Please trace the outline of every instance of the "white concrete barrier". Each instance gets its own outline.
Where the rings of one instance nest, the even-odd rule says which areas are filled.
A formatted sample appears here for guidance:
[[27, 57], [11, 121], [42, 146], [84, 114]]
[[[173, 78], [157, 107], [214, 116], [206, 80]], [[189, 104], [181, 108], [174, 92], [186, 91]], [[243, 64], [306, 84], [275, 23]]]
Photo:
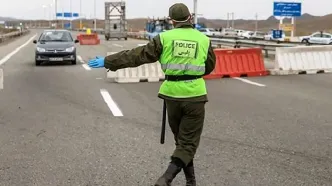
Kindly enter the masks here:
[[[156, 63], [145, 64], [138, 67], [132, 68], [130, 68], [120, 69], [114, 72], [112, 71], [107, 72], [106, 77], [112, 79], [114, 79], [115, 82], [120, 83], [133, 83], [146, 82], [144, 81], [151, 82], [158, 82], [164, 80], [165, 76], [161, 68], [161, 66], [159, 62], [154, 62]], [[111, 53], [107, 53], [107, 55], [113, 54]]]
[[3, 89], [4, 76], [3, 78], [4, 75], [3, 74], [3, 69], [0, 69], [0, 90]]
[[299, 46], [297, 47], [280, 47], [276, 48], [276, 56], [275, 65], [273, 70], [271, 70], [271, 75], [278, 75], [301, 74], [311, 74], [324, 73], [328, 73], [332, 72], [332, 46]]

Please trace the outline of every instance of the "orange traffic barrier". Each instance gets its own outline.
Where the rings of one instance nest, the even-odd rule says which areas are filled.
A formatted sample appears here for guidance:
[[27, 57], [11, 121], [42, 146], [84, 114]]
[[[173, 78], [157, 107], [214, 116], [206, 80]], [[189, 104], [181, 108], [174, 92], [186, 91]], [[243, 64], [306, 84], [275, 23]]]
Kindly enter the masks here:
[[211, 74], [204, 76], [204, 79], [215, 79], [227, 77], [241, 77], [260, 76], [264, 76], [268, 75], [268, 71], [265, 69], [264, 60], [262, 53], [262, 48], [247, 48], [245, 49], [216, 49], [214, 50], [216, 57], [216, 65], [214, 70]]
[[96, 45], [100, 44], [100, 39], [99, 39], [97, 34], [79, 34], [81, 35], [77, 36], [77, 38], [80, 42], [80, 45]]

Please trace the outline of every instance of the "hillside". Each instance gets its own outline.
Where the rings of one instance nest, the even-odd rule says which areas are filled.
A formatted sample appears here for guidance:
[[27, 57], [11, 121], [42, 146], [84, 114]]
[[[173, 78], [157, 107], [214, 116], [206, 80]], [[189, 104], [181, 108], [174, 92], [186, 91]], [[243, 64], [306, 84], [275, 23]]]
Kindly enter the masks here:
[[17, 19], [9, 17], [1, 17], [0, 15], [0, 21], [12, 21], [17, 20]]
[[[303, 14], [302, 16], [296, 19], [296, 35], [305, 35], [309, 34], [313, 32], [320, 31], [332, 32], [332, 14], [327, 15], [323, 16], [315, 16], [308, 14]], [[267, 19], [258, 21], [258, 29], [261, 31], [267, 31], [273, 29], [278, 28], [279, 21], [272, 16]], [[144, 30], [147, 18], [137, 18], [135, 19], [128, 19], [128, 30], [133, 31]], [[199, 23], [204, 24], [208, 27], [216, 28], [225, 27], [227, 26], [227, 20], [217, 19], [213, 19], [199, 18]], [[254, 20], [234, 20], [234, 26], [236, 29], [253, 30], [255, 29], [255, 25], [256, 21]], [[89, 28], [93, 28], [93, 20], [83, 20], [83, 26]], [[35, 20], [31, 22], [34, 23], [38, 22], [37, 25], [41, 24], [48, 27], [49, 23], [48, 21]], [[104, 20], [97, 20], [97, 28], [104, 28]], [[74, 19], [73, 24], [74, 28], [79, 28], [79, 21]], [[285, 19], [283, 23], [291, 23], [290, 19]], [[30, 20], [23, 21], [24, 22], [30, 24]], [[62, 20], [59, 20], [60, 25], [61, 24]], [[18, 22], [18, 20], [12, 22]], [[231, 20], [230, 23], [231, 26]]]

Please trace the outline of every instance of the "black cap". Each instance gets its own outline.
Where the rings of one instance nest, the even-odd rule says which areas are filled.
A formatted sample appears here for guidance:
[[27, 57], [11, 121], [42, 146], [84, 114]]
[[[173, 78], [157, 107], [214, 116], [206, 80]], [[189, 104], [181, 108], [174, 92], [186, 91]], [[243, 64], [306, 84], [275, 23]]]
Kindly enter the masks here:
[[187, 6], [185, 4], [181, 3], [177, 3], [173, 5], [169, 8], [169, 17], [174, 20], [177, 21], [183, 21], [187, 20], [188, 16], [190, 16], [191, 15], [189, 10]]

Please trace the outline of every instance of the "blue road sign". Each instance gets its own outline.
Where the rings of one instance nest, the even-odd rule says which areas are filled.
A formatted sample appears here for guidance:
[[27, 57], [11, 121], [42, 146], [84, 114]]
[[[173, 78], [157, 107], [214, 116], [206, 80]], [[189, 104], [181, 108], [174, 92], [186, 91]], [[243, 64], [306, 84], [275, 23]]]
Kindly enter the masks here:
[[79, 17], [79, 13], [73, 13], [73, 17]]
[[301, 3], [293, 2], [274, 2], [274, 4], [273, 11], [274, 11], [273, 15], [276, 16], [285, 16], [296, 17], [300, 17], [301, 15], [302, 8], [302, 4]]
[[72, 17], [72, 13], [68, 12], [64, 12], [64, 17]]
[[65, 23], [64, 26], [64, 28], [69, 29], [67, 28], [71, 28], [71, 24], [69, 23]]
[[282, 30], [273, 30], [272, 32], [272, 36], [274, 39], [278, 39], [282, 38], [283, 32]]
[[56, 13], [56, 17], [62, 17], [64, 15], [61, 13]]

